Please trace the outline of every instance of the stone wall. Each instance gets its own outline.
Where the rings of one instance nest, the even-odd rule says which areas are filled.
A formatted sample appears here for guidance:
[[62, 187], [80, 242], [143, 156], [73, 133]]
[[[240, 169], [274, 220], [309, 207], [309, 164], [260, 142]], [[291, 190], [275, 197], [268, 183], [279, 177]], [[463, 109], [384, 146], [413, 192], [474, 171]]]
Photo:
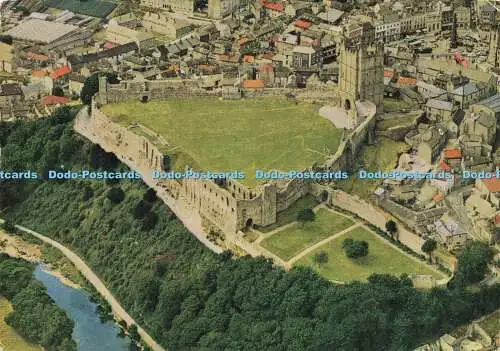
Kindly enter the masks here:
[[118, 84], [103, 84], [104, 89], [101, 88], [97, 96], [97, 101], [102, 104], [121, 102], [129, 100], [141, 100], [144, 96], [148, 99], [172, 98], [179, 99], [189, 99], [195, 97], [199, 97], [220, 96], [219, 92], [212, 90], [205, 90], [199, 86], [200, 80], [174, 79], [169, 80], [147, 81], [140, 82], [128, 81], [121, 82]]
[[447, 207], [439, 207], [421, 211], [416, 211], [412, 210], [389, 199], [383, 199], [379, 201], [380, 207], [389, 212], [404, 223], [411, 229], [422, 235], [426, 233], [426, 226], [432, 224], [441, 217], [447, 211]]
[[[254, 188], [250, 188], [234, 180], [229, 180], [224, 184], [219, 185], [212, 181], [200, 180], [158, 181], [157, 185], [167, 192], [175, 199], [184, 203], [198, 212], [200, 216], [226, 233], [235, 233], [240, 230], [253, 225], [266, 226], [276, 222], [276, 214], [291, 206], [297, 200], [311, 191], [311, 183], [300, 179], [294, 179], [282, 182], [270, 182]], [[198, 86], [199, 81], [174, 79], [161, 81], [125, 82], [109, 85], [103, 76], [100, 81], [99, 92], [94, 98], [91, 120], [100, 138], [104, 139], [120, 157], [130, 160], [139, 167], [139, 172], [150, 172], [163, 169], [163, 155], [148, 135], [148, 131], [136, 126], [141, 132], [139, 136], [132, 127], [126, 128], [113, 122], [98, 108], [98, 104], [106, 104], [134, 99], [141, 100], [145, 95], [148, 99], [165, 98], [191, 98], [195, 96], [218, 96], [217, 92], [204, 90]], [[352, 162], [355, 154], [367, 138], [369, 130], [374, 128], [375, 111], [341, 143], [339, 149], [327, 165], [319, 168], [344, 169]], [[271, 88], [260, 91], [264, 96], [282, 96], [294, 90], [277, 88]], [[330, 90], [320, 90], [320, 94], [328, 94]]]
[[160, 169], [163, 162], [163, 155], [153, 143], [146, 138], [138, 135], [130, 129], [126, 129], [118, 124], [111, 121], [104, 113], [94, 106], [92, 110], [92, 122], [96, 130], [100, 132], [103, 139], [116, 150], [119, 150], [121, 156], [134, 161], [138, 165], [145, 170], [151, 170]]

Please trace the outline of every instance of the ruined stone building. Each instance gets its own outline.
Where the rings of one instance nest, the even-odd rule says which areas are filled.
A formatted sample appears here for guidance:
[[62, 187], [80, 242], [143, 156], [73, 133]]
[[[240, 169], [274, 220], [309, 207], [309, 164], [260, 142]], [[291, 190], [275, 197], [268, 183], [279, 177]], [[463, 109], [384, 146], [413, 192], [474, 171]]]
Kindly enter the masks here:
[[[294, 179], [278, 181], [268, 181], [256, 186], [250, 187], [234, 179], [212, 180], [178, 179], [180, 180], [160, 180], [156, 182], [157, 190], [165, 192], [178, 203], [189, 208], [194, 213], [200, 216], [205, 228], [220, 230], [225, 233], [233, 233], [252, 226], [267, 226], [276, 222], [277, 214], [286, 209], [307, 194], [312, 194], [324, 200], [328, 200], [328, 191], [322, 185], [303, 179]], [[341, 71], [339, 92], [342, 102], [340, 109], [345, 109], [350, 117], [356, 120], [355, 126], [343, 139], [336, 153], [332, 155], [324, 165], [315, 165], [320, 169], [338, 170], [347, 168], [352, 163], [356, 153], [366, 141], [373, 129], [376, 113], [382, 109], [383, 90], [383, 48], [374, 42], [374, 29], [372, 24], [364, 23], [346, 38], [340, 58]], [[101, 78], [98, 93], [94, 98], [90, 121], [93, 132], [93, 141], [100, 144], [109, 152], [113, 152], [123, 161], [143, 174], [148, 174], [155, 170], [163, 170], [165, 155], [162, 147], [155, 138], [148, 138], [140, 133], [140, 126], [132, 125], [127, 128], [112, 121], [99, 109], [100, 105], [132, 99], [145, 101], [158, 98], [188, 98], [194, 96], [219, 96], [218, 91], [207, 91], [195, 80], [184, 79], [172, 80], [160, 80], [143, 82], [123, 81], [118, 84], [108, 84], [105, 78]]]

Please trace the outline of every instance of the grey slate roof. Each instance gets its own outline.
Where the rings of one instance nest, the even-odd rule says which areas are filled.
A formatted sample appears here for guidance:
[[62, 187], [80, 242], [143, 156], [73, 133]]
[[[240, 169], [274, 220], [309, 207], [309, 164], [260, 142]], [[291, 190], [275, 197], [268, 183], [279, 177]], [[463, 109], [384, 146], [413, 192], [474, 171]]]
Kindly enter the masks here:
[[500, 94], [496, 94], [496, 95], [490, 97], [480, 102], [478, 103], [491, 109], [496, 113], [499, 113], [500, 111]]
[[426, 105], [428, 107], [437, 109], [441, 110], [452, 111], [453, 109], [453, 105], [451, 102], [434, 99], [429, 99]]

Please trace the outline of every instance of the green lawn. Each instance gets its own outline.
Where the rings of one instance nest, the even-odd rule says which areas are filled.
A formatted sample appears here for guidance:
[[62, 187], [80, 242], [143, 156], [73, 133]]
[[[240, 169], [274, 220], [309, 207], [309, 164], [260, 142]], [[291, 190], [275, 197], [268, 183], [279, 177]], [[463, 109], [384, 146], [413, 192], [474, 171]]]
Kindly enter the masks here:
[[398, 99], [394, 98], [384, 98], [383, 102], [383, 106], [384, 112], [398, 112], [404, 109], [408, 110], [412, 109], [412, 105], [403, 100]]
[[130, 101], [102, 106], [103, 112], [119, 123], [126, 126], [139, 123], [163, 136], [171, 146], [166, 151], [170, 153], [173, 161], [173, 169], [183, 169], [186, 164], [196, 169], [215, 171], [224, 171], [241, 170], [245, 172], [246, 178], [244, 182], [250, 185], [256, 184], [255, 169], [274, 170], [301, 170], [309, 167], [315, 163], [325, 161], [327, 155], [335, 152], [339, 146], [340, 133], [330, 121], [319, 116], [317, 106], [303, 103], [296, 104], [289, 100], [278, 98], [263, 98], [238, 101], [224, 101], [213, 98], [193, 100], [153, 100], [147, 103], [136, 101]]
[[12, 307], [8, 300], [1, 296], [0, 297], [0, 349], [5, 349], [5, 351], [42, 351], [43, 349], [39, 346], [29, 343], [22, 338], [19, 334], [5, 322], [4, 318], [12, 311]]
[[[324, 277], [331, 280], [341, 281], [366, 280], [372, 273], [384, 273], [398, 275], [404, 273], [425, 274], [432, 275], [440, 280], [443, 276], [431, 270], [422, 263], [417, 262], [378, 238], [375, 234], [360, 227], [358, 227], [346, 234], [334, 239], [298, 261], [295, 265], [305, 265], [311, 267]], [[347, 238], [367, 241], [369, 245], [369, 251], [368, 255], [362, 258], [354, 260], [347, 258], [342, 248], [342, 241]], [[328, 262], [321, 265], [320, 266], [313, 261], [314, 254], [320, 251], [324, 251], [328, 253]]]
[[377, 129], [380, 130], [386, 130], [393, 127], [404, 126], [412, 125], [415, 121], [420, 115], [420, 113], [411, 113], [409, 114], [399, 115], [388, 118], [377, 122]]
[[308, 208], [315, 208], [318, 204], [318, 202], [313, 195], [308, 194], [298, 200], [292, 205], [285, 210], [277, 214], [277, 218], [276, 223], [262, 228], [258, 228], [259, 231], [266, 233], [271, 231], [282, 226], [290, 223], [295, 221], [298, 213], [303, 209]]
[[332, 235], [345, 229], [354, 224], [354, 222], [348, 218], [323, 208], [317, 212], [315, 221], [302, 225], [297, 223], [269, 237], [261, 242], [261, 246], [272, 252], [284, 260], [288, 260], [298, 254], [305, 249], [318, 242]]

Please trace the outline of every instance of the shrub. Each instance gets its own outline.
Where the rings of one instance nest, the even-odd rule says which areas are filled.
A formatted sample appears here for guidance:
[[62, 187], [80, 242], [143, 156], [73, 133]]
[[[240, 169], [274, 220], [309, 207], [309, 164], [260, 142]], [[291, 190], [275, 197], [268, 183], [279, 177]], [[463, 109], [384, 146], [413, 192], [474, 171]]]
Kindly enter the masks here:
[[86, 201], [93, 197], [94, 193], [92, 187], [87, 185], [88, 186], [85, 186], [83, 193], [83, 201]]
[[143, 218], [142, 226], [142, 230], [148, 231], [153, 229], [156, 225], [158, 220], [158, 215], [154, 212], [148, 212], [144, 219]]
[[305, 208], [298, 212], [297, 217], [297, 221], [301, 222], [302, 223], [315, 221], [316, 216], [314, 212], [311, 208]]
[[368, 253], [368, 243], [365, 241], [355, 240], [351, 238], [348, 238], [343, 241], [342, 246], [348, 258], [355, 259], [366, 256]]
[[135, 207], [134, 210], [133, 214], [136, 219], [142, 219], [149, 212], [151, 208], [151, 204], [142, 200], [140, 200]]
[[114, 203], [117, 204], [123, 201], [125, 197], [125, 195], [123, 191], [120, 187], [114, 187], [110, 189], [109, 190], [107, 194], [108, 199]]
[[4, 230], [11, 233], [15, 231], [16, 229], [15, 224], [9, 220], [5, 220], [2, 227], [3, 227]]
[[146, 202], [152, 203], [156, 201], [157, 199], [156, 191], [154, 189], [150, 188], [143, 194], [143, 200], [148, 201]]
[[314, 262], [320, 264], [322, 264], [328, 262], [328, 255], [325, 251], [321, 251], [319, 252], [314, 254], [313, 259]]

